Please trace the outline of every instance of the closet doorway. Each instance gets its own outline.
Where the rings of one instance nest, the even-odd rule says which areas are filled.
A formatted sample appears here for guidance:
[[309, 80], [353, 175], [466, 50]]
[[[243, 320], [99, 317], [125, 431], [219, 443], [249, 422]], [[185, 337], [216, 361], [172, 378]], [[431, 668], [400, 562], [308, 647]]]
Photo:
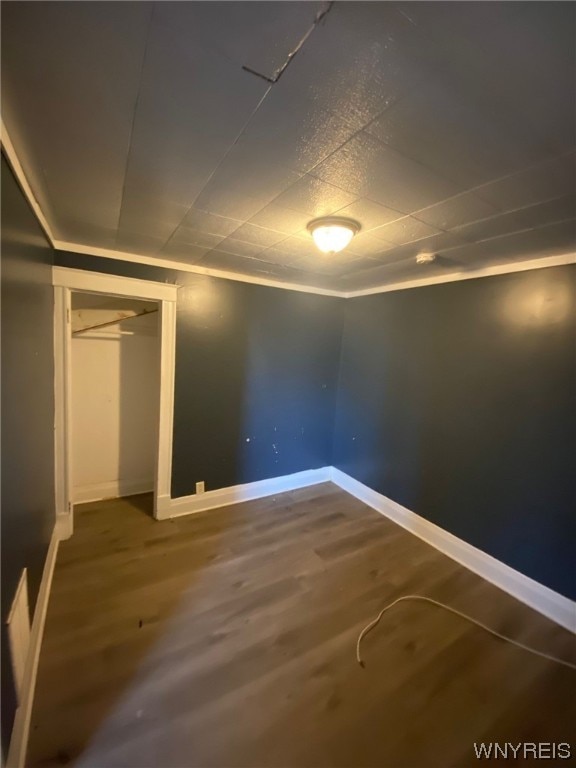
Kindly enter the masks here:
[[73, 504], [127, 496], [153, 491], [155, 449], [159, 402], [159, 368], [158, 303], [129, 298], [77, 292], [71, 292], [71, 344], [72, 496]]
[[170, 516], [170, 501], [174, 384], [176, 286], [59, 267], [52, 271], [55, 290], [55, 476], [57, 523], [61, 539], [72, 535], [74, 504], [108, 498], [115, 498], [150, 491], [154, 492], [154, 518], [163, 519]]

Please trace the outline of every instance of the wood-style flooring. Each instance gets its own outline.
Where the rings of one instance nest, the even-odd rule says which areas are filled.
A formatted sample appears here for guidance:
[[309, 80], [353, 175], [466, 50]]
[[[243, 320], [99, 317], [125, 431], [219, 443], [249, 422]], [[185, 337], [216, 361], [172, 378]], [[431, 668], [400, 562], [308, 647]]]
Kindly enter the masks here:
[[[74, 538], [60, 545], [40, 661], [27, 765], [108, 768], [413, 768], [477, 765], [474, 742], [570, 742], [576, 756], [576, 672], [536, 657], [496, 639], [459, 618], [427, 604], [405, 602], [392, 609], [363, 643], [365, 670], [354, 659], [357, 634], [386, 603], [404, 594], [420, 593], [445, 602], [532, 646], [575, 661], [574, 637], [330, 484], [325, 484], [161, 523], [152, 519], [150, 495], [84, 505], [76, 510]], [[575, 766], [575, 759], [544, 762]]]

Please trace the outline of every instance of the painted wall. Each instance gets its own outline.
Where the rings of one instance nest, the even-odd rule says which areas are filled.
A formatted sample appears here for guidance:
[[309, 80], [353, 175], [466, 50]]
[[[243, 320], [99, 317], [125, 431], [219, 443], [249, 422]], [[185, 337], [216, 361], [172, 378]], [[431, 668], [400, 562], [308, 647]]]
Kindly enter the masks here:
[[[173, 485], [174, 497], [193, 493], [196, 480], [206, 480], [207, 490], [331, 464], [559, 593], [576, 598], [576, 575], [572, 548], [576, 533], [574, 463], [576, 447], [575, 267], [559, 267], [343, 300], [269, 288], [62, 252], [55, 256], [60, 265], [179, 283]], [[334, 398], [341, 338], [337, 403]]]
[[72, 466], [74, 501], [80, 502], [150, 491], [154, 488], [154, 467], [157, 441], [160, 368], [157, 314], [150, 314], [104, 328], [75, 334], [72, 341], [72, 395], [73, 461]]
[[2, 190], [1, 293], [1, 351], [2, 373], [1, 407], [2, 421], [1, 456], [1, 516], [2, 690], [2, 746], [7, 749], [15, 711], [15, 694], [5, 628], [5, 621], [23, 568], [28, 567], [30, 609], [34, 610], [46, 554], [54, 523], [54, 401], [53, 336], [53, 290], [51, 286], [52, 251], [7, 164], [2, 156], [1, 183]]
[[340, 349], [342, 299], [273, 288], [75, 254], [56, 253], [58, 265], [178, 284], [175, 399], [172, 492], [174, 498], [194, 494], [197, 481], [205, 481], [207, 491], [329, 465], [331, 460], [336, 383]]
[[346, 302], [334, 446], [334, 466], [532, 578], [569, 597], [576, 598], [576, 347], [576, 266], [565, 266], [356, 298]]

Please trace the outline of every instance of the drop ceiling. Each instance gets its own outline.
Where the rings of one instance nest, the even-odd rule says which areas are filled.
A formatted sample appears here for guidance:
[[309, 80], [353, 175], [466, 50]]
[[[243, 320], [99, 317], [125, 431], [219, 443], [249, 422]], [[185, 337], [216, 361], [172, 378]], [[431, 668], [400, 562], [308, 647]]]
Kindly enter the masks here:
[[[174, 262], [341, 291], [348, 291], [574, 252], [576, 171], [574, 4], [558, 2], [335, 2], [2, 2], [2, 110], [4, 123], [34, 194], [58, 241]], [[317, 251], [305, 226], [313, 217], [334, 214], [355, 218], [363, 228], [345, 251], [329, 257]], [[415, 256], [424, 251], [439, 254], [433, 265], [416, 265]]]

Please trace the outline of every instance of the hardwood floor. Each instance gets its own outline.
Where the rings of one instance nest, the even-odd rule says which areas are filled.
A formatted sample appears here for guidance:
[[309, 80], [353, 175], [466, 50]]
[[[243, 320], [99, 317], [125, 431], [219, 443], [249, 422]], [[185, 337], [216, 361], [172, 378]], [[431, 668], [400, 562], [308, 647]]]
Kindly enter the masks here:
[[[403, 594], [419, 593], [447, 603], [524, 642], [572, 661], [576, 660], [574, 637], [328, 483], [264, 499], [160, 523], [150, 517], [150, 495], [86, 505], [77, 510], [75, 536], [60, 546], [42, 648], [27, 765], [36, 766], [72, 765], [97, 768], [416, 768], [477, 765], [473, 742], [570, 742], [575, 756], [576, 673], [501, 642], [453, 615], [429, 605], [407, 602], [392, 609], [363, 643], [364, 669], [355, 660], [356, 636], [384, 604]], [[575, 766], [575, 758], [557, 762]]]

